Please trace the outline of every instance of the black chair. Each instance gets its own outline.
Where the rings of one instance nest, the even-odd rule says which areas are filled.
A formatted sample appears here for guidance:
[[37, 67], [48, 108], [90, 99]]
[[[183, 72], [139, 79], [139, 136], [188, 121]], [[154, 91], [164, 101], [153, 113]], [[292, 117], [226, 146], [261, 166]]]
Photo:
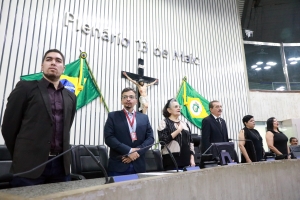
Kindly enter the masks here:
[[291, 156], [291, 158], [296, 159], [297, 157], [300, 158], [300, 145], [296, 145], [294, 146], [290, 146]]
[[[96, 178], [104, 177], [104, 174], [100, 167], [97, 164], [92, 158], [85, 148], [83, 146], [79, 146], [81, 147], [75, 148], [71, 151], [72, 158], [71, 169], [71, 176], [73, 180], [89, 179]], [[105, 169], [107, 169], [108, 163], [108, 156], [107, 149], [105, 145], [96, 145], [98, 146], [90, 145], [85, 145], [95, 156], [98, 159]]]
[[[0, 145], [0, 176], [2, 176], [9, 173], [11, 168], [12, 160], [11, 156], [6, 146], [7, 145]], [[11, 187], [9, 183], [10, 182], [0, 182], [0, 189], [10, 188]]]
[[196, 166], [200, 166], [201, 160], [201, 136], [197, 134], [192, 134], [192, 138], [194, 145], [194, 149], [195, 153], [194, 158]]
[[146, 171], [147, 172], [151, 172], [164, 171], [163, 166], [162, 160], [162, 156], [160, 150], [156, 149], [150, 149], [145, 153]]

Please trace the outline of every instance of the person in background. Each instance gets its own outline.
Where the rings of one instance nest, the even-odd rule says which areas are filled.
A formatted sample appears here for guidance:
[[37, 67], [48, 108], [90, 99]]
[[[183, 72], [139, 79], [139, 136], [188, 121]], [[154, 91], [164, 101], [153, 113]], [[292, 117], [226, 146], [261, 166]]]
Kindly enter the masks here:
[[287, 144], [288, 140], [287, 136], [283, 133], [284, 132], [279, 131], [279, 124], [276, 118], [274, 117], [272, 117], [267, 120], [267, 124], [266, 141], [269, 148], [272, 152], [276, 154], [276, 156], [284, 158], [290, 158], [290, 150]]
[[[165, 119], [161, 121], [158, 128], [158, 132], [159, 140], [164, 142], [168, 147], [173, 155], [177, 163], [179, 169], [182, 169], [187, 166], [195, 166], [194, 155], [194, 146], [192, 141], [190, 129], [187, 123], [179, 119], [181, 107], [180, 106], [176, 99], [172, 98], [172, 99], [168, 100], [166, 104], [163, 109], [163, 115]], [[163, 143], [162, 148], [163, 165], [165, 170], [174, 170], [175, 166], [164, 144]]]
[[243, 117], [242, 121], [244, 125], [244, 127], [239, 133], [239, 147], [241, 151], [241, 163], [246, 163], [257, 162], [263, 159], [264, 150], [263, 147], [263, 140], [259, 133], [255, 128], [255, 121], [253, 116], [251, 115], [247, 115]]
[[289, 140], [291, 146], [298, 145], [298, 139], [295, 137], [291, 137]]

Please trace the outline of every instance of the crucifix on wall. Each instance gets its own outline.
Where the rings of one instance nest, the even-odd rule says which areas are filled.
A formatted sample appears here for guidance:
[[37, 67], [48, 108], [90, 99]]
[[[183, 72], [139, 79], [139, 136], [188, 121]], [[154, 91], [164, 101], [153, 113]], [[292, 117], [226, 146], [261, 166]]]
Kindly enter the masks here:
[[140, 58], [138, 60], [138, 74], [122, 71], [121, 77], [124, 78], [126, 78], [137, 86], [139, 93], [138, 92], [139, 106], [139, 111], [140, 111], [145, 114], [146, 114], [147, 110], [149, 106], [149, 99], [147, 93], [147, 87], [152, 86], [150, 85], [158, 84], [158, 79], [157, 79], [150, 77], [144, 76], [144, 69], [143, 64], [144, 66], [144, 60]]

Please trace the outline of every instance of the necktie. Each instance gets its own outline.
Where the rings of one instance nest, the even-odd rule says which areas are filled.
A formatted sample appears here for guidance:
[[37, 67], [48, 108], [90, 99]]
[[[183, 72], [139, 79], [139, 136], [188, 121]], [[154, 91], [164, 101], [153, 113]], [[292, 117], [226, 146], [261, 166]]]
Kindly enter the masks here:
[[217, 118], [217, 121], [219, 122], [221, 129], [222, 127], [222, 123], [220, 118]]

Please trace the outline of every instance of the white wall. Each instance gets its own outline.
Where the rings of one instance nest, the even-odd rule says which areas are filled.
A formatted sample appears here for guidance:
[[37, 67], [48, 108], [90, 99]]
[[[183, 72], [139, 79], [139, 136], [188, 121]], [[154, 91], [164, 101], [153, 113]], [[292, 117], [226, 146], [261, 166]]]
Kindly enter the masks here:
[[249, 95], [250, 109], [250, 113], [254, 116], [256, 121], [267, 121], [267, 119], [271, 117], [275, 117], [278, 121], [282, 121], [288, 119], [292, 119], [299, 118], [300, 108], [298, 104], [300, 101], [300, 91], [287, 92], [257, 91], [250, 91]]
[[[119, 0], [57, 0], [53, 1], [41, 0], [15, 0], [7, 1], [1, 0], [0, 5], [0, 84], [0, 122], [2, 120], [7, 98], [19, 79], [20, 75], [31, 74], [39, 71], [44, 52], [51, 48], [57, 48], [66, 54], [66, 64], [78, 58], [80, 48], [88, 54], [88, 61], [110, 111], [121, 109], [120, 94], [123, 87], [134, 86], [126, 80], [121, 78], [121, 70], [137, 73], [137, 58], [143, 58], [145, 62], [145, 75], [159, 79], [159, 85], [151, 87], [148, 91], [150, 97], [151, 105], [148, 114], [156, 135], [156, 129], [159, 121], [162, 117], [161, 111], [168, 98], [175, 97], [183, 77], [187, 76], [188, 82], [201, 94], [209, 100], [219, 99], [224, 106], [223, 118], [227, 121], [230, 137], [237, 138], [238, 131], [242, 127], [241, 118], [249, 112], [248, 105], [248, 89], [245, 77], [245, 67], [244, 54], [238, 10], [235, 0], [214, 1], [210, 0]], [[71, 130], [71, 144], [103, 144], [103, 127], [108, 113], [98, 99], [81, 109], [77, 112], [75, 122]], [[126, 48], [85, 33], [80, 30], [76, 32], [76, 21], [64, 27], [64, 19], [66, 11], [72, 13], [75, 17], [91, 27], [99, 28], [101, 35], [104, 29], [108, 29], [109, 34], [120, 34], [121, 39], [125, 37], [130, 40], [130, 45]], [[174, 51], [183, 52], [185, 56], [192, 54], [194, 58], [198, 57], [199, 65], [173, 60]], [[156, 47], [169, 51], [168, 58], [157, 57], [152, 53]], [[136, 40], [146, 41], [149, 49], [146, 53], [139, 52]], [[200, 130], [192, 125], [192, 132], [200, 134]], [[0, 143], [4, 143], [2, 137]]]

